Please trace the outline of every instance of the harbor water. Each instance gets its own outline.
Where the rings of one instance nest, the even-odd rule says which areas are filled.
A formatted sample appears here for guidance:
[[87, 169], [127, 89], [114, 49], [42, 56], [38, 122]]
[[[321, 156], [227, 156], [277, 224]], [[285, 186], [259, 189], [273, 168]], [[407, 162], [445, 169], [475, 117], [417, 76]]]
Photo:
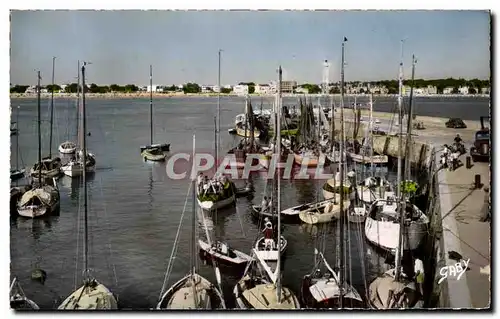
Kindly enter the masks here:
[[[96, 155], [96, 173], [88, 180], [89, 210], [90, 267], [94, 276], [106, 285], [118, 296], [120, 308], [148, 309], [156, 306], [163, 283], [165, 272], [186, 200], [186, 210], [174, 266], [167, 288], [187, 273], [190, 263], [191, 198], [188, 193], [189, 181], [168, 179], [165, 164], [144, 162], [141, 157], [139, 147], [149, 143], [149, 99], [87, 99], [88, 150]], [[35, 220], [19, 218], [11, 219], [11, 276], [17, 276], [26, 294], [43, 309], [52, 309], [81, 283], [83, 226], [78, 217], [82, 209], [82, 185], [65, 176], [58, 180], [61, 197], [61, 215]], [[154, 100], [154, 142], [171, 144], [171, 153], [192, 151], [192, 135], [196, 133], [197, 147], [201, 149], [214, 149], [214, 117], [216, 113], [217, 98], [163, 98]], [[302, 224], [284, 225], [284, 235], [289, 241], [282, 282], [298, 294], [302, 277], [312, 271], [315, 245], [319, 242], [327, 242], [325, 255], [332, 265], [336, 264], [335, 225], [314, 226]], [[252, 220], [249, 211], [251, 205], [260, 203], [265, 181], [255, 176], [252, 180], [255, 190], [254, 199], [240, 198], [235, 208], [205, 216], [215, 238], [227, 241], [231, 247], [249, 253], [260, 230]], [[365, 291], [365, 276], [368, 283], [383, 270], [384, 257], [377, 252], [366, 242], [362, 225], [350, 224], [348, 232], [351, 260], [346, 266], [354, 285], [363, 296]], [[448, 117], [460, 117], [465, 120], [477, 120], [477, 115], [489, 114], [489, 100], [469, 98], [417, 98], [415, 102], [417, 115]], [[15, 99], [11, 101], [13, 122], [19, 105], [19, 148], [23, 164], [29, 169], [37, 159], [37, 102], [31, 99]], [[75, 141], [76, 115], [75, 100], [55, 99], [55, 115], [52, 153], [56, 155], [59, 144], [69, 139]], [[322, 180], [282, 181], [282, 209], [321, 198]], [[227, 129], [234, 126], [234, 117], [244, 111], [244, 98], [222, 97], [221, 102], [221, 147], [225, 151], [236, 145], [239, 139], [228, 134]], [[44, 99], [42, 103], [42, 154], [48, 156], [50, 100]], [[224, 294], [228, 300], [228, 306], [234, 305], [231, 292], [240, 274], [223, 271]], [[393, 111], [397, 99], [375, 98], [374, 111]], [[44, 284], [30, 280], [31, 270], [37, 267], [47, 271], [47, 279]], [[212, 268], [203, 264], [198, 258], [201, 274], [215, 282]], [[16, 162], [16, 138], [12, 136], [11, 159], [12, 167]], [[273, 98], [263, 99], [264, 108], [269, 108]], [[255, 108], [260, 107], [261, 99], [256, 97], [252, 102]], [[285, 99], [284, 105], [297, 104], [296, 99]], [[198, 222], [198, 231], [204, 238], [204, 232]], [[243, 186], [245, 181], [236, 181], [237, 186]], [[357, 103], [367, 102], [359, 97]]]

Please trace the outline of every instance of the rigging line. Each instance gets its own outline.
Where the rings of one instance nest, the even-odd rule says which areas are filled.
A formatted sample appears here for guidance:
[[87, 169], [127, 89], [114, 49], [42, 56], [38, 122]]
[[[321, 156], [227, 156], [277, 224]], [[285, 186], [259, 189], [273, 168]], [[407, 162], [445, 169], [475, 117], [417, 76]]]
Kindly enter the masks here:
[[[101, 175], [99, 181], [100, 191], [101, 197], [103, 201], [104, 215], [105, 222], [108, 229], [109, 231], [110, 227], [110, 224], [108, 216], [106, 203], [104, 195], [103, 190], [102, 176]], [[111, 261], [111, 263], [113, 274], [115, 281], [115, 283], [118, 287], [118, 281], [116, 269], [116, 265], [113, 261], [113, 254], [111, 240], [109, 236], [108, 239], [108, 248]]]
[[80, 179], [78, 183], [78, 210], [76, 223], [77, 225], [76, 230], [77, 228], [77, 237], [76, 252], [75, 265], [74, 286], [74, 290], [77, 290], [78, 274], [79, 254], [79, 250], [81, 231], [81, 221], [82, 217], [81, 202], [81, 190], [80, 186], [82, 183], [82, 179]]
[[181, 228], [184, 216], [188, 202], [188, 200], [191, 196], [190, 195], [192, 184], [193, 183], [189, 183], [189, 185], [186, 196], [184, 205], [176, 235], [174, 242], [174, 243], [167, 267], [164, 280], [160, 294], [159, 298], [160, 300], [158, 301], [161, 301], [166, 285], [173, 267], [174, 254], [175, 254], [177, 249], [179, 236], [181, 231]]

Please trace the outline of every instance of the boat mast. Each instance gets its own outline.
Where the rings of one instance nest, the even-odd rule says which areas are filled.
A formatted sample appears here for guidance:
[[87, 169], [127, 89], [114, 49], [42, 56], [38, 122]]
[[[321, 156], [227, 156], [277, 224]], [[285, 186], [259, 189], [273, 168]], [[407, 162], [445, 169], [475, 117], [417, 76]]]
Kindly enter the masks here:
[[16, 137], [16, 170], [19, 170], [19, 117], [20, 107], [18, 104], [17, 108], [16, 121], [16, 130], [17, 128]]
[[409, 180], [411, 175], [411, 153], [412, 149], [411, 145], [412, 135], [411, 137], [412, 132], [413, 108], [413, 94], [414, 82], [415, 70], [416, 60], [414, 54], [412, 57], [412, 67], [411, 84], [409, 102], [407, 129], [406, 153], [405, 160], [406, 158], [405, 169], [405, 176], [404, 181]]
[[373, 176], [374, 174], [374, 169], [373, 154], [374, 156], [373, 147], [373, 93], [371, 93], [370, 96], [370, 102], [369, 125], [370, 133], [369, 131], [370, 141], [370, 149], [371, 167], [371, 172]]
[[397, 192], [398, 210], [400, 222], [398, 243], [398, 247], [396, 251], [396, 255], [395, 262], [396, 267], [395, 280], [399, 281], [401, 273], [401, 262], [403, 245], [404, 221], [403, 206], [405, 203], [402, 197], [402, 189], [401, 185], [402, 179], [402, 158], [403, 154], [402, 150], [403, 146], [402, 143], [403, 125], [402, 116], [403, 118], [402, 101], [403, 75], [403, 46], [405, 42], [401, 41], [401, 58], [399, 68], [399, 83], [398, 106], [399, 115], [398, 118], [399, 127], [398, 144], [398, 151], [397, 174]]
[[344, 280], [344, 263], [343, 265], [344, 257], [344, 204], [344, 191], [343, 187], [344, 175], [344, 141], [345, 137], [344, 130], [344, 63], [345, 65], [344, 59], [345, 43], [347, 42], [347, 38], [345, 36], [342, 43], [341, 72], [341, 107], [340, 111], [341, 123], [340, 156], [340, 201], [339, 205], [340, 211], [339, 221], [340, 227], [339, 235], [340, 239], [339, 247], [340, 253], [340, 260], [339, 283], [339, 304], [340, 308], [343, 308]]
[[150, 65], [150, 145], [153, 145], [153, 95], [152, 72], [152, 65]]
[[40, 90], [41, 92], [40, 82], [41, 78], [40, 71], [38, 71], [37, 74], [38, 79], [37, 86], [37, 101], [38, 123], [37, 122], [38, 129], [38, 166], [39, 164], [38, 171], [39, 169], [38, 175], [39, 187], [43, 186], [42, 185], [42, 166], [41, 145], [41, 118], [40, 113], [41, 107], [41, 103]]
[[52, 62], [52, 77], [51, 96], [51, 103], [50, 122], [50, 129], [49, 148], [49, 158], [51, 158], [52, 147], [53, 131], [53, 120], [54, 100], [54, 92], [55, 72], [55, 63], [56, 57], [53, 57]]
[[[85, 66], [90, 63], [84, 62], [81, 68], [82, 78], [82, 141], [82, 173], [83, 179], [84, 201], [84, 263], [84, 267], [85, 275], [88, 276], [88, 210], [87, 195], [86, 172], [86, 159], [87, 155], [86, 146], [86, 118], [85, 95]], [[89, 279], [88, 278], [83, 279]]]
[[218, 49], [218, 81], [217, 108], [217, 117], [216, 136], [217, 134], [215, 153], [216, 161], [216, 165], [218, 165], [218, 149], [220, 146], [220, 101], [221, 81], [221, 55], [222, 49]]
[[80, 143], [81, 146], [81, 137], [79, 132], [80, 122], [80, 77], [80, 62], [78, 59], [78, 65], [77, 74], [78, 72], [77, 81], [77, 115], [76, 119], [77, 127], [76, 131], [77, 133], [77, 143]]
[[[196, 173], [192, 175], [191, 187], [192, 189], [192, 234], [191, 241], [192, 239], [191, 263], [192, 261], [191, 269], [192, 267], [191, 276], [192, 280], [194, 281], [194, 276], [196, 273], [196, 214], [196, 182]], [[192, 286], [193, 290], [194, 305], [197, 309], [198, 301], [198, 295], [196, 289], [196, 284], [193, 282]], [[193, 135], [193, 159], [195, 155], [195, 141], [196, 143], [195, 135]]]
[[[281, 211], [280, 196], [280, 186], [281, 178], [278, 170], [276, 170], [277, 178], [277, 209], [278, 219], [277, 223], [278, 233], [277, 247], [278, 251], [277, 266], [277, 270], [278, 274], [277, 279], [277, 301], [279, 305], [281, 302], [281, 219], [280, 215]], [[278, 95], [277, 111], [276, 109], [277, 115], [277, 144], [276, 142], [277, 150], [277, 158], [278, 164], [281, 157], [281, 119], [282, 97], [282, 69], [280, 65], [279, 68]]]

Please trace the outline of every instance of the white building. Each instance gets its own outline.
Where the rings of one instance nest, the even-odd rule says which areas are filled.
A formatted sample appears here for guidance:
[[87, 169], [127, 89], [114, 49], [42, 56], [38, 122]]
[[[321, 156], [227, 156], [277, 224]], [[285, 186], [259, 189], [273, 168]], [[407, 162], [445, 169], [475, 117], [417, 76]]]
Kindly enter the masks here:
[[[163, 91], [163, 87], [159, 85], [153, 85], [152, 88], [153, 88], [153, 92], [159, 92]], [[149, 84], [147, 87], [147, 92], [151, 92], [151, 87]]]
[[212, 92], [212, 90], [211, 86], [202, 85], [201, 88], [201, 92], [203, 93], [207, 93]]
[[443, 94], [452, 94], [454, 88], [452, 87], [447, 87], [443, 89]]
[[459, 88], [459, 93], [463, 95], [467, 95], [469, 90], [469, 87], [465, 86]]
[[67, 86], [67, 84], [64, 84], [60, 85], [61, 89], [59, 91], [59, 93], [65, 93], [65, 90]]
[[271, 94], [271, 88], [269, 84], [259, 84], [255, 85], [255, 93], [258, 94], [264, 95]]
[[249, 89], [248, 85], [235, 85], [233, 88], [233, 92], [238, 95], [247, 95], [249, 91]]

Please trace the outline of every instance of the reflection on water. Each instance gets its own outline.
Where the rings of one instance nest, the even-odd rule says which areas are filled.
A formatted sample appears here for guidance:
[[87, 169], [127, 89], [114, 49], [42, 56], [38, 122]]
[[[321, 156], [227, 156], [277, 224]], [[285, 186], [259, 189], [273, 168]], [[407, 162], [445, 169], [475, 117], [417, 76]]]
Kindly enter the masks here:
[[38, 241], [43, 235], [50, 236], [52, 226], [58, 223], [58, 216], [49, 216], [41, 218], [25, 218], [20, 216], [11, 218], [11, 227], [15, 227], [19, 231], [28, 233], [32, 236], [35, 241]]

